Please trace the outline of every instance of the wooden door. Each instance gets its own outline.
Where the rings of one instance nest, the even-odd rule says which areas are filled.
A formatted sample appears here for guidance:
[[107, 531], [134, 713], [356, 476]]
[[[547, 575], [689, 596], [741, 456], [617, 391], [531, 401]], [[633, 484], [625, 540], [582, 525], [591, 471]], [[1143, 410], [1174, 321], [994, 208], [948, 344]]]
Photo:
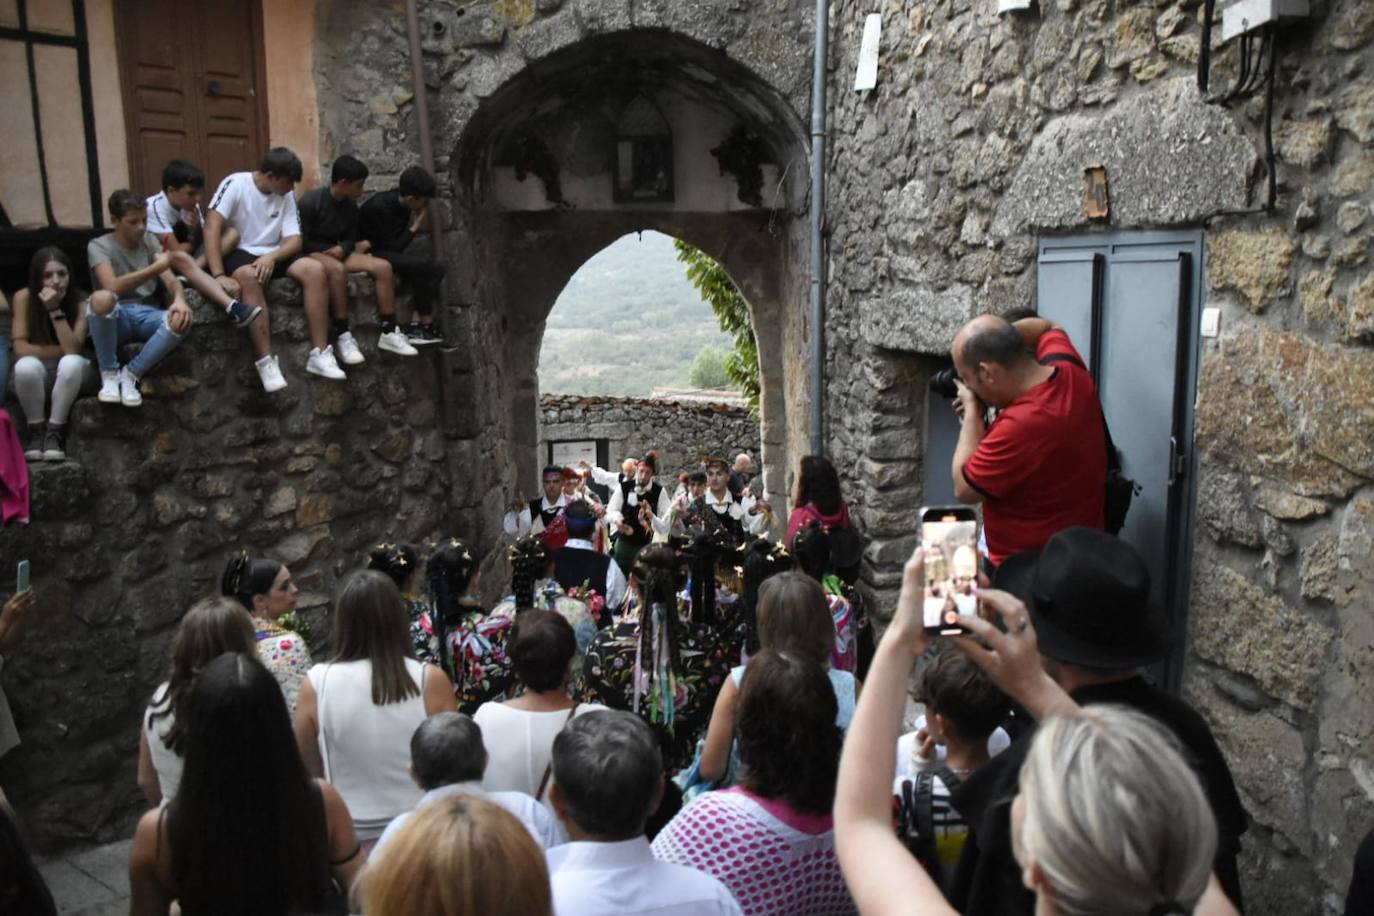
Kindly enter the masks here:
[[207, 194], [230, 172], [256, 168], [266, 144], [265, 100], [256, 88], [263, 84], [260, 8], [257, 0], [201, 0], [195, 4], [177, 0], [119, 0], [117, 12], [119, 49], [132, 182], [147, 195], [159, 190], [162, 167], [172, 158], [186, 158], [197, 164], [205, 174]]

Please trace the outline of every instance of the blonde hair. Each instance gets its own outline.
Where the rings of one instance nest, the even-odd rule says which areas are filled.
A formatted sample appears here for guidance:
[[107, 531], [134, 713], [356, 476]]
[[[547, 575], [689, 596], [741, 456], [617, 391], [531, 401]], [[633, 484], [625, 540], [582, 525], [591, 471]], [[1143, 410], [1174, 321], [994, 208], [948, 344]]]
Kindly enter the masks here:
[[1020, 846], [1043, 872], [1055, 911], [1063, 916], [1144, 914], [1163, 902], [1175, 901], [1190, 913], [1207, 887], [1217, 843], [1217, 831], [1210, 805], [1192, 768], [1185, 762], [1174, 736], [1151, 718], [1124, 707], [1101, 705], [1043, 723], [1035, 738], [1019, 778], [1025, 809]]
[[355, 901], [368, 916], [553, 916], [551, 891], [544, 853], [526, 828], [511, 814], [491, 802], [476, 797], [455, 795], [419, 808], [374, 861], [370, 861], [355, 891]]

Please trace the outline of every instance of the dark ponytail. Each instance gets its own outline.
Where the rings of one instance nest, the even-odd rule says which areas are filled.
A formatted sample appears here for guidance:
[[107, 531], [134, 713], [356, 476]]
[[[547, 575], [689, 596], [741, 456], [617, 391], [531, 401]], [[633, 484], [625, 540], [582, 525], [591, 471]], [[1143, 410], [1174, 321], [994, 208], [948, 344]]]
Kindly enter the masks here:
[[512, 564], [512, 592], [514, 596], [516, 610], [534, 608], [534, 585], [540, 579], [546, 577], [550, 560], [549, 548], [540, 535], [532, 535], [518, 541], [510, 548], [509, 557]]
[[417, 560], [415, 551], [410, 545], [402, 543], [383, 543], [375, 546], [370, 553], [366, 568], [384, 573], [391, 578], [398, 588], [402, 588], [417, 569]]
[[426, 563], [426, 583], [430, 604], [431, 627], [437, 641], [440, 666], [452, 675], [453, 671], [448, 655], [446, 634], [449, 624], [458, 616], [457, 601], [467, 589], [478, 567], [476, 558], [465, 544], [457, 538], [448, 538], [432, 551]]
[[[637, 656], [649, 669], [649, 686], [650, 720], [671, 727], [675, 716], [675, 698], [671, 683], [665, 681], [663, 676], [668, 673], [673, 679], [681, 674], [679, 647], [677, 597], [679, 565], [677, 557], [671, 548], [661, 544], [647, 546], [638, 553], [631, 574], [637, 584], [640, 601]], [[632, 689], [637, 696], [640, 675], [635, 671], [632, 681]]]
[[760, 585], [770, 577], [793, 567], [792, 557], [783, 545], [760, 538], [746, 545], [743, 566], [743, 593], [744, 617], [746, 626], [745, 653], [752, 656], [760, 650], [757, 620], [757, 608]]
[[813, 519], [809, 524], [799, 529], [792, 542], [792, 551], [798, 565], [805, 574], [821, 583], [827, 574], [831, 572], [831, 551], [830, 536], [823, 528], [819, 520]]
[[253, 598], [268, 593], [284, 565], [277, 561], [263, 558], [251, 558], [244, 549], [228, 561], [221, 579], [221, 595], [235, 599], [251, 614], [255, 613]]

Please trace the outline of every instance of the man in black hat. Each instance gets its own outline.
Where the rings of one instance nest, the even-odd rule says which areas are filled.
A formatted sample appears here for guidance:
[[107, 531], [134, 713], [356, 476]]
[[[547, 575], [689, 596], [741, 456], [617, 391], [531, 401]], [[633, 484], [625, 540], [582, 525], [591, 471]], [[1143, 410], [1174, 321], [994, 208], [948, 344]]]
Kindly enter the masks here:
[[[1149, 603], [1150, 580], [1143, 560], [1130, 544], [1096, 529], [1071, 527], [1051, 537], [1043, 549], [1011, 556], [998, 568], [994, 586], [1020, 598], [1028, 608], [1044, 670], [1080, 705], [1109, 703], [1127, 706], [1154, 718], [1172, 731], [1201, 778], [1219, 828], [1214, 870], [1220, 884], [1238, 910], [1242, 907], [1236, 859], [1248, 821], [1228, 766], [1205, 720], [1183, 700], [1148, 683], [1140, 669], [1161, 660], [1168, 650], [1167, 626], [1162, 614]], [[1036, 899], [1022, 884], [1021, 871], [1012, 853], [1010, 810], [1032, 734], [1026, 732], [1011, 747], [967, 779], [951, 796], [951, 804], [964, 815], [974, 832], [955, 873], [949, 897], [957, 911], [970, 913], [1034, 913]]]

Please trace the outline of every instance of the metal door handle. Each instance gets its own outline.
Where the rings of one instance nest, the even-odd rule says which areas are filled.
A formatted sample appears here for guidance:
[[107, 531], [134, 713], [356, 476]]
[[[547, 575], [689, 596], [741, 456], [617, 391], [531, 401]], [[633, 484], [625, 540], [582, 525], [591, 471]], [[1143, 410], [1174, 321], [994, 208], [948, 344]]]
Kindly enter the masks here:
[[206, 89], [206, 94], [210, 97], [219, 97], [222, 93], [220, 81], [212, 80], [208, 82]]

